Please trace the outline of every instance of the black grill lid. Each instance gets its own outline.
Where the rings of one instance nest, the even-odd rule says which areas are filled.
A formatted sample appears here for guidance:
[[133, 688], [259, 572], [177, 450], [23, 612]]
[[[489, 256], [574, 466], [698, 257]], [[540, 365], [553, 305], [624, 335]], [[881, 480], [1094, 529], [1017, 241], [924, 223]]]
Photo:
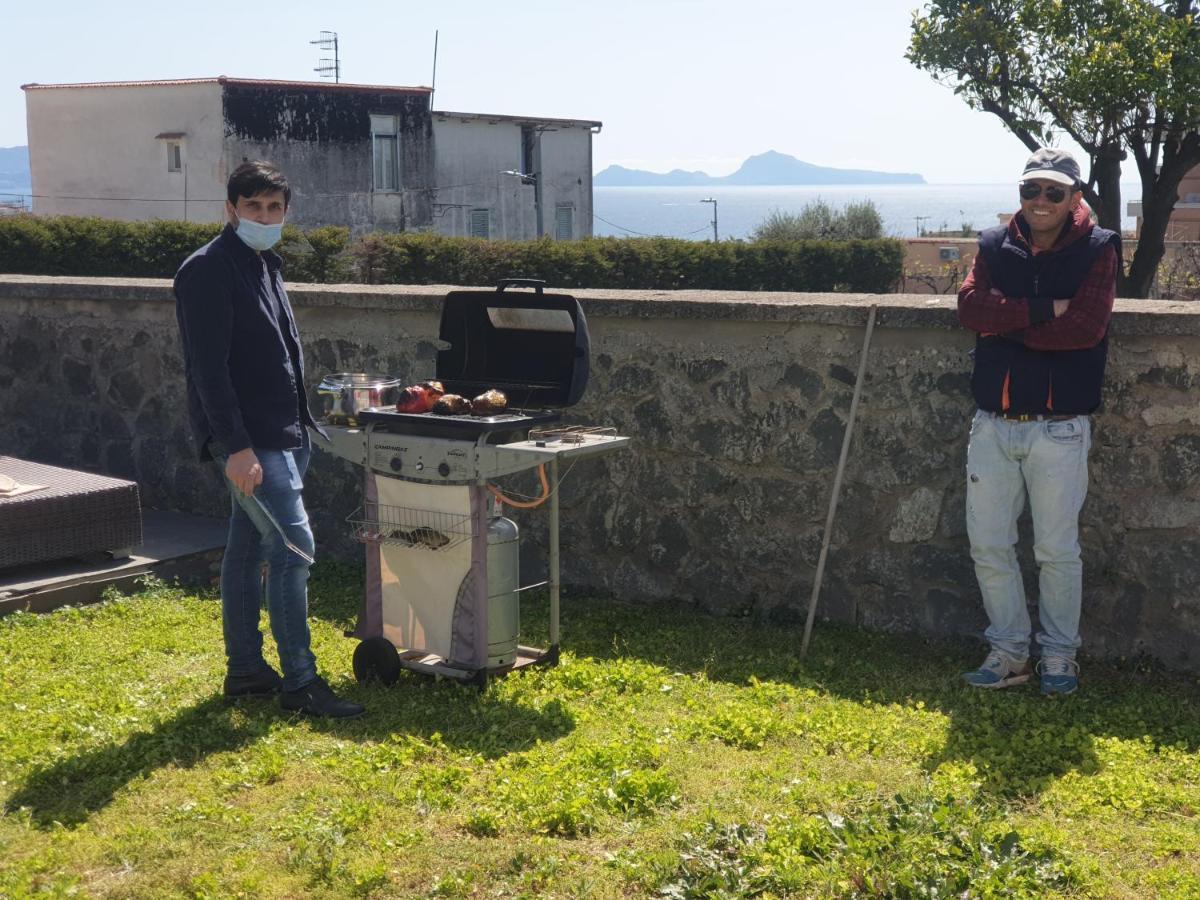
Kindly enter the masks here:
[[[590, 342], [586, 319], [578, 301], [570, 295], [544, 292], [545, 281], [521, 278], [501, 279], [495, 291], [451, 291], [443, 302], [439, 338], [450, 347], [437, 353], [436, 376], [448, 390], [470, 398], [492, 387], [507, 394], [510, 406], [528, 409], [574, 406], [585, 392], [589, 371]], [[505, 292], [510, 286], [533, 287], [535, 292]]]

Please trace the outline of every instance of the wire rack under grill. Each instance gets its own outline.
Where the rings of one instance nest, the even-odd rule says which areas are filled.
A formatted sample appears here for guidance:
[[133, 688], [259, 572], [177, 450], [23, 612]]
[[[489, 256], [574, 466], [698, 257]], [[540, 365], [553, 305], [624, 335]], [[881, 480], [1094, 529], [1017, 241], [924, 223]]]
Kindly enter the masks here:
[[474, 535], [472, 516], [446, 513], [416, 508], [373, 504], [358, 509], [347, 518], [355, 538], [364, 543], [392, 544], [434, 551], [445, 551], [468, 540]]

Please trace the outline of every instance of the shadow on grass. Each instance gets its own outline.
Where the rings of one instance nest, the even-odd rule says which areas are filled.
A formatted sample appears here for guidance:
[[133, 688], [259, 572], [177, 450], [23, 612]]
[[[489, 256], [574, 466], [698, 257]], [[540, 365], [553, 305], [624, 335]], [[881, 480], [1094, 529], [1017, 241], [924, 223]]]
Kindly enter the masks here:
[[949, 725], [944, 747], [923, 762], [929, 772], [948, 760], [974, 763], [984, 790], [1004, 798], [1037, 795], [1067, 773], [1091, 774], [1099, 770], [1095, 743], [1098, 738], [1149, 739], [1155, 747], [1171, 745], [1200, 750], [1200, 701], [1192, 679], [1132, 664], [1118, 665], [1084, 659], [1079, 693], [1052, 699], [1041, 696], [1035, 678], [1030, 684], [999, 691], [984, 691], [963, 685], [959, 673], [975, 667], [986, 649], [977, 643], [927, 640], [913, 635], [884, 635], [826, 623], [816, 625], [807, 663], [799, 663], [803, 622], [767, 623], [744, 619], [712, 617], [684, 605], [643, 607], [578, 595], [563, 600], [563, 649], [578, 656], [641, 659], [672, 671], [703, 672], [709, 679], [747, 685], [752, 678], [806, 688], [861, 704], [867, 716], [872, 706], [895, 704], [911, 707], [918, 702], [947, 716]]
[[[353, 629], [356, 623], [363, 592], [364, 562], [319, 559], [311, 571], [308, 588], [310, 617], [325, 621], [343, 630]], [[186, 583], [181, 587], [188, 592], [218, 603], [220, 599], [219, 580], [214, 580], [210, 583]]]
[[404, 680], [390, 688], [335, 684], [335, 691], [369, 705], [366, 717], [343, 721], [310, 719], [283, 712], [272, 700], [246, 700], [233, 707], [216, 695], [180, 712], [148, 731], [135, 733], [123, 742], [78, 753], [30, 774], [5, 803], [6, 814], [28, 807], [31, 820], [38, 828], [79, 825], [110, 802], [125, 785], [167, 766], [190, 768], [201, 764], [209, 755], [243, 749], [267, 734], [275, 723], [294, 718], [298, 729], [303, 721], [314, 731], [336, 734], [339, 739], [378, 743], [396, 734], [429, 737], [437, 732], [443, 745], [494, 758], [563, 736], [574, 728], [574, 720], [563, 706], [554, 701], [537, 710], [495, 698], [492, 693], [454, 684], [426, 682], [408, 683]]

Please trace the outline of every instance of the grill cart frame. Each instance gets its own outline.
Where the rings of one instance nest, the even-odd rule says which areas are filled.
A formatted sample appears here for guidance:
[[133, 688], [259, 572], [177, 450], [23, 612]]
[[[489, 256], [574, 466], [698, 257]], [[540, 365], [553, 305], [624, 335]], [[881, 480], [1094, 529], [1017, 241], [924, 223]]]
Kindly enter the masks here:
[[[349, 518], [355, 535], [366, 547], [366, 589], [356, 628], [349, 634], [361, 640], [353, 659], [358, 680], [394, 682], [402, 670], [484, 685], [489, 677], [527, 666], [556, 664], [560, 650], [560, 490], [563, 465], [628, 448], [630, 440], [604, 428], [555, 425], [564, 409], [581, 399], [587, 383], [590, 347], [585, 314], [572, 296], [544, 292], [542, 283], [509, 278], [494, 291], [453, 291], [443, 303], [436, 377], [449, 391], [467, 396], [497, 387], [518, 404], [499, 415], [483, 417], [401, 413], [381, 407], [359, 412], [357, 427], [325, 425], [328, 437], [314, 439], [317, 446], [364, 468], [363, 506]], [[490, 480], [529, 470], [540, 470], [549, 517], [547, 578], [534, 584], [519, 584], [519, 529], [501, 514]], [[547, 586], [550, 604], [549, 647], [537, 648], [519, 644], [519, 593]], [[505, 291], [513, 285], [535, 288], [535, 293]]]

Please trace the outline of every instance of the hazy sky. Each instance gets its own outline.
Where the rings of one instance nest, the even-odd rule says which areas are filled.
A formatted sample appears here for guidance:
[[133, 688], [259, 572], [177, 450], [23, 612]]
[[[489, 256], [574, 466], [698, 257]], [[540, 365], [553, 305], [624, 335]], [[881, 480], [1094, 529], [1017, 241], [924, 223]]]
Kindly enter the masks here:
[[931, 182], [1002, 182], [1015, 180], [1027, 151], [994, 117], [976, 112], [904, 60], [914, 2], [910, 0], [595, 0], [530, 0], [508, 4], [478, 0], [251, 3], [214, 0], [182, 6], [161, 0], [14, 2], [0, 17], [6, 37], [0, 59], [0, 147], [27, 143], [22, 84], [228, 76], [311, 80], [322, 51], [308, 43], [323, 29], [338, 31], [345, 82], [427, 86], [432, 79], [434, 32], [439, 32], [435, 109], [591, 119], [605, 123], [593, 142], [596, 171], [612, 163], [663, 171], [677, 167], [727, 174], [749, 155], [772, 149], [821, 165], [922, 173]]

